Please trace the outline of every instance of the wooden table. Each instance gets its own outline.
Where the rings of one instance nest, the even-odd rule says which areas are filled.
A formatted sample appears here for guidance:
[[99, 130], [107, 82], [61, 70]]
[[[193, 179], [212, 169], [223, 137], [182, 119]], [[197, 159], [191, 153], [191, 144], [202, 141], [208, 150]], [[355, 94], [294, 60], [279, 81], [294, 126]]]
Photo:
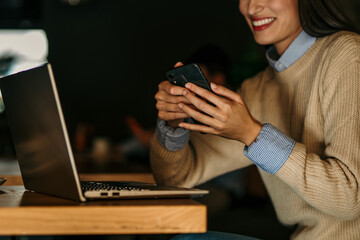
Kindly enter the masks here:
[[[128, 234], [154, 234], [191, 233], [205, 232], [207, 223], [206, 218], [206, 206], [191, 199], [158, 199], [140, 200], [90, 201], [86, 203], [81, 203], [59, 198], [49, 196], [25, 190], [22, 184], [21, 178], [17, 176], [6, 176], [8, 179], [7, 185], [0, 186], [0, 217], [1, 221], [0, 236], [19, 235], [90, 235], [99, 234], [103, 235]], [[139, 181], [154, 182], [153, 178], [151, 174], [113, 174], [109, 175], [80, 175], [81, 180], [106, 180]]]

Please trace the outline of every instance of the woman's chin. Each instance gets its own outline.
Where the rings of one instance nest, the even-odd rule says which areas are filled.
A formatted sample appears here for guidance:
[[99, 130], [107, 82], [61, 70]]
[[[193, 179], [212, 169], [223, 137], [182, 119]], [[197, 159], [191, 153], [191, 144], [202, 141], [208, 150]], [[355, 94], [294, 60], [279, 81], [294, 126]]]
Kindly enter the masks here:
[[260, 36], [256, 36], [259, 34], [254, 34], [254, 38], [257, 44], [258, 43], [260, 45], [270, 45], [274, 44], [274, 40], [267, 37]]

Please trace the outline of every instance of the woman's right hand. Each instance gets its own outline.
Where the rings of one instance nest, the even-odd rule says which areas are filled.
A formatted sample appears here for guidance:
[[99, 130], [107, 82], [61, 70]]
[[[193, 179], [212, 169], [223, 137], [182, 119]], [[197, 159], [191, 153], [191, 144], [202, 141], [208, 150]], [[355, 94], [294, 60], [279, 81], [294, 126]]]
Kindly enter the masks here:
[[179, 123], [184, 121], [185, 118], [189, 117], [189, 115], [183, 112], [178, 106], [179, 103], [189, 104], [189, 102], [183, 95], [185, 88], [179, 86], [173, 85], [168, 81], [162, 81], [158, 86], [159, 90], [155, 95], [156, 102], [156, 107], [158, 111], [158, 115], [159, 119], [165, 120], [169, 126], [173, 127], [177, 127]]
[[[183, 112], [178, 106], [179, 103], [189, 104], [189, 102], [183, 95], [185, 88], [179, 86], [173, 85], [168, 81], [162, 81], [158, 86], [158, 91], [155, 95], [156, 102], [156, 107], [158, 111], [158, 115], [159, 119], [165, 120], [169, 126], [173, 127], [177, 127], [179, 123], [184, 121], [185, 118], [189, 117], [189, 115]], [[177, 62], [174, 67], [179, 67], [183, 65], [181, 62]]]

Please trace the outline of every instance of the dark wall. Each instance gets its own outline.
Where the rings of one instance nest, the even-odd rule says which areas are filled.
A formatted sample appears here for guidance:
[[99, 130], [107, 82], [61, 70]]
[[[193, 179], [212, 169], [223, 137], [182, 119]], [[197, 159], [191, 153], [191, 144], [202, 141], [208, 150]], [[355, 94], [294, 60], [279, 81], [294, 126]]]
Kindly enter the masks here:
[[252, 37], [245, 22], [238, 9], [238, 0], [223, 1], [219, 0], [159, 0], [155, 1], [123, 0], [88, 1], [86, 4], [73, 7], [58, 1], [43, 1], [43, 24], [49, 38], [49, 60], [53, 66], [66, 118], [70, 132], [74, 131], [75, 124], [81, 121], [89, 121], [95, 126], [97, 135], [105, 135], [117, 139], [125, 137], [128, 133], [123, 121], [124, 116], [129, 115], [135, 116], [145, 127], [155, 126], [156, 114], [154, 95], [157, 90], [158, 83], [164, 80], [166, 70], [170, 69], [175, 63], [187, 57], [200, 46], [209, 43], [216, 43], [225, 50], [233, 62], [239, 62], [241, 53], [245, 50]]

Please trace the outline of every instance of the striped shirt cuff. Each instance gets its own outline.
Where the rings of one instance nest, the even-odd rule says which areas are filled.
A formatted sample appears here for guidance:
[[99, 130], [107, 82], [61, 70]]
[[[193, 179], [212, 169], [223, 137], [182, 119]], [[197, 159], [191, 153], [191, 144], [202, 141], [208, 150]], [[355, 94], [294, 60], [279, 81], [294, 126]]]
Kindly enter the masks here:
[[177, 151], [181, 149], [186, 145], [189, 140], [190, 136], [190, 131], [180, 127], [174, 128], [166, 124], [166, 121], [159, 119], [158, 118], [156, 131], [157, 133], [157, 138], [160, 144], [165, 148], [170, 151]]
[[281, 132], [281, 131], [268, 123], [264, 123], [259, 135], [255, 141], [249, 146], [245, 146], [244, 150], [244, 154], [260, 168], [265, 171], [274, 174], [281, 168], [288, 158], [292, 151], [295, 145], [295, 141]]

